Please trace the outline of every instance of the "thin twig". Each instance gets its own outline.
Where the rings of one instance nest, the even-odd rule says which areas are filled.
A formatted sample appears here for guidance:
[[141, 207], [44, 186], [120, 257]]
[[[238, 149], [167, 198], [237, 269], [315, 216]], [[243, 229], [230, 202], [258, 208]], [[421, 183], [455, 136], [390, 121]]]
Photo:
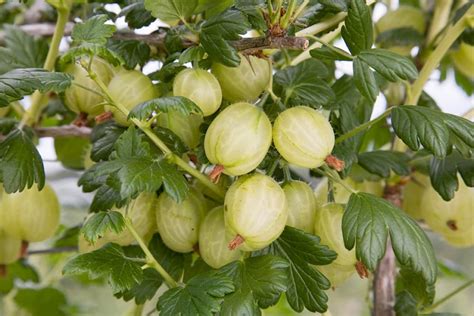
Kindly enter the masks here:
[[79, 249], [75, 246], [66, 246], [62, 247], [58, 247], [45, 249], [35, 250], [29, 250], [27, 253], [28, 256], [33, 255], [52, 254], [62, 253], [67, 252], [75, 252]]
[[37, 133], [38, 137], [51, 137], [55, 138], [60, 137], [72, 137], [70, 136], [76, 137], [89, 138], [91, 134], [92, 129], [88, 127], [80, 127], [73, 125], [62, 125], [64, 126], [52, 127], [41, 127], [35, 128], [35, 132]]

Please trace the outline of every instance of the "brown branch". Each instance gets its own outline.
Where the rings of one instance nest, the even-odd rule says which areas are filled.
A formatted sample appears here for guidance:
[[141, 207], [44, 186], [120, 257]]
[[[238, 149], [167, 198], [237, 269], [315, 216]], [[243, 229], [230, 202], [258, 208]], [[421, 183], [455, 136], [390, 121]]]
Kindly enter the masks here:
[[64, 126], [52, 127], [41, 127], [35, 128], [35, 132], [37, 133], [38, 137], [54, 137], [52, 138], [61, 137], [76, 137], [89, 138], [92, 131], [92, 129], [88, 127], [80, 127], [73, 125], [62, 125]]
[[[394, 305], [395, 307], [395, 288], [396, 266], [396, 260], [390, 241], [387, 241], [386, 253], [380, 262], [375, 272], [373, 285], [374, 291], [374, 316], [395, 316]], [[402, 195], [401, 191], [403, 186], [403, 183], [395, 185], [386, 185], [383, 197], [394, 205], [400, 208], [402, 204]]]
[[[248, 38], [243, 38], [239, 40], [230, 42], [238, 51], [251, 54], [263, 49], [280, 49], [282, 48], [303, 50], [309, 47], [309, 42], [306, 38], [302, 37], [285, 36], [281, 37], [263, 36], [264, 37]], [[162, 51], [166, 50], [165, 43], [166, 32], [160, 31], [162, 32], [155, 32], [147, 35], [137, 34], [130, 32], [118, 32], [113, 35], [113, 39], [124, 40], [136, 40], [144, 42], [151, 46], [155, 47], [159, 50]], [[42, 37], [52, 36], [54, 29], [54, 24], [50, 23], [37, 23], [35, 24], [29, 24], [19, 25], [20, 29], [33, 36], [44, 36]], [[69, 35], [71, 33], [74, 23], [71, 22], [66, 25], [65, 35]], [[195, 45], [195, 43], [189, 40], [184, 39], [182, 43], [184, 47], [189, 47]], [[4, 33], [0, 31], [0, 42], [3, 42], [4, 37]]]
[[33, 255], [52, 254], [68, 252], [75, 252], [79, 249], [75, 246], [65, 246], [63, 247], [59, 247], [46, 249], [36, 250], [29, 250], [27, 253], [28, 256]]

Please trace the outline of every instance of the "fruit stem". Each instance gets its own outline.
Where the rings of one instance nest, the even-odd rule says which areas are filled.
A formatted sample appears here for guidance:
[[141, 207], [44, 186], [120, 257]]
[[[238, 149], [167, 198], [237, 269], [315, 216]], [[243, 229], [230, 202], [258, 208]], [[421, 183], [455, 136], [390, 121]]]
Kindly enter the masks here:
[[353, 189], [341, 180], [339, 174], [335, 171], [331, 169], [326, 165], [324, 165], [320, 167], [322, 169], [313, 169], [317, 172], [325, 176], [330, 179], [339, 184], [344, 188], [351, 193], [357, 193], [357, 191]]
[[[56, 23], [54, 32], [48, 52], [43, 68], [48, 71], [53, 71], [55, 64], [59, 51], [59, 46], [64, 34], [65, 27], [68, 21], [69, 17], [70, 9], [68, 8], [57, 9], [58, 14], [58, 18]], [[25, 113], [19, 125], [20, 130], [24, 125], [31, 125], [35, 123], [38, 119], [47, 96], [36, 90], [32, 97], [31, 105]]]
[[289, 2], [286, 13], [285, 14], [282, 18], [280, 22], [280, 25], [282, 29], [286, 29], [288, 26], [293, 15], [293, 13], [296, 8], [296, 0], [289, 0]]
[[442, 30], [446, 25], [449, 20], [449, 16], [453, 0], [436, 0], [436, 2], [433, 16], [431, 20], [432, 22], [429, 29], [426, 41], [427, 46], [431, 45], [437, 36]]
[[125, 220], [125, 225], [129, 231], [133, 236], [146, 256], [147, 264], [151, 267], [155, 269], [163, 278], [167, 285], [171, 288], [177, 287], [179, 285], [158, 262], [148, 248], [143, 240], [138, 234], [134, 228], [130, 219], [128, 216]]
[[409, 105], [416, 105], [421, 95], [424, 86], [433, 71], [439, 64], [441, 60], [455, 41], [462, 33], [468, 25], [468, 17], [474, 14], [474, 7], [472, 7], [466, 11], [462, 17], [453, 25], [449, 27], [443, 37], [434, 51], [430, 54], [417, 79], [411, 86], [411, 90], [405, 103]]
[[[221, 199], [223, 199], [225, 195], [225, 191], [217, 185], [213, 183], [203, 174], [191, 166], [179, 157], [172, 153], [172, 152], [168, 147], [152, 130], [148, 125], [135, 118], [131, 118], [131, 121], [146, 134], [163, 153], [167, 158], [170, 161], [200, 181]], [[88, 71], [90, 77], [99, 87], [108, 100], [110, 104], [116, 107], [127, 117], [130, 111], [124, 106], [113, 98], [104, 82], [90, 69]], [[86, 65], [81, 65], [87, 70]]]
[[[437, 46], [429, 56], [426, 62], [420, 72], [418, 77], [408, 90], [407, 97], [405, 104], [410, 105], [417, 105], [419, 99], [423, 90], [423, 89], [431, 74], [437, 67], [442, 59], [459, 36], [461, 35], [468, 25], [469, 19], [474, 13], [474, 5], [471, 8], [467, 10], [461, 18], [453, 25], [449, 27]], [[398, 151], [405, 151], [407, 147], [399, 138], [395, 138], [394, 149]]]
[[389, 107], [386, 111], [376, 118], [360, 125], [346, 133], [338, 137], [335, 141], [336, 144], [342, 142], [347, 139], [352, 137], [365, 130], [369, 128], [376, 123], [377, 123], [383, 119], [384, 119], [390, 114], [393, 107]]
[[436, 309], [438, 307], [462, 291], [468, 288], [474, 284], [474, 280], [470, 280], [465, 283], [448, 294], [430, 306], [422, 310], [423, 313], [430, 313]]

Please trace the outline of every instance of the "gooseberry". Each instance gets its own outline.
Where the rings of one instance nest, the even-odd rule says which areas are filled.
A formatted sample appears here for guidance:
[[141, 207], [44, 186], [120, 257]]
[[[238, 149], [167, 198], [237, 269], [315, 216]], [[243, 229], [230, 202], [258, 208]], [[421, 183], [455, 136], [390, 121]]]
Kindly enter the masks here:
[[327, 203], [316, 212], [316, 216], [314, 230], [314, 234], [321, 238], [321, 244], [326, 245], [337, 253], [337, 258], [332, 262], [342, 266], [354, 266], [357, 262], [355, 253], [355, 249], [349, 250], [345, 248], [342, 231], [342, 219], [344, 212], [343, 204], [331, 203]]
[[[84, 113], [95, 116], [105, 111], [103, 105], [104, 99], [97, 85], [88, 75], [87, 71], [79, 64], [74, 63], [67, 65], [63, 72], [73, 75], [74, 79], [72, 85], [64, 92], [65, 103], [69, 109], [76, 113]], [[113, 77], [113, 68], [105, 61], [99, 58], [95, 57], [92, 62], [91, 69], [98, 75], [96, 76], [107, 85]]]
[[203, 120], [201, 116], [196, 114], [185, 115], [179, 112], [175, 111], [169, 111], [165, 113], [160, 113], [157, 117], [157, 121], [158, 125], [162, 127], [167, 128], [177, 135], [190, 149], [194, 149], [199, 144], [200, 138], [200, 132], [199, 128]]
[[56, 137], [54, 140], [54, 146], [56, 154], [58, 159], [64, 167], [74, 169], [84, 169], [84, 161], [86, 153], [90, 147], [90, 143], [88, 139], [84, 138], [76, 137]]
[[[157, 91], [151, 80], [141, 72], [136, 70], [128, 70], [122, 69], [113, 77], [108, 86], [109, 93], [114, 101], [119, 103], [128, 110], [131, 110], [141, 103], [158, 97]], [[127, 116], [121, 112], [118, 108], [113, 105], [106, 105], [105, 109], [112, 112], [115, 120], [118, 124], [129, 127], [130, 123], [127, 119]]]
[[242, 250], [247, 251], [254, 251], [264, 248], [277, 239], [284, 229], [288, 216], [288, 207], [284, 191], [275, 180], [268, 176], [257, 173], [241, 177], [231, 185], [225, 197], [225, 222], [227, 227], [234, 237], [234, 240], [228, 245], [232, 249], [238, 247]]
[[240, 54], [241, 62], [238, 67], [228, 67], [219, 63], [214, 63], [211, 70], [219, 82], [222, 90], [222, 94], [224, 98], [232, 102], [248, 101], [252, 101], [256, 100], [268, 85], [271, 77], [271, 67], [268, 61], [252, 56], [248, 56], [246, 57]]
[[305, 106], [298, 106], [286, 110], [279, 114], [274, 123], [273, 130], [273, 140], [276, 148], [281, 155], [290, 163], [301, 167], [314, 168], [321, 166], [334, 147], [335, 139], [333, 130], [327, 119], [317, 111]]
[[39, 192], [37, 185], [20, 192], [9, 194], [3, 193], [2, 198], [1, 217], [3, 229], [11, 236], [29, 242], [37, 242], [45, 240], [53, 236], [59, 224], [60, 216], [60, 207], [59, 202], [55, 193], [49, 185], [47, 185]]
[[208, 209], [208, 203], [202, 194], [193, 188], [189, 191], [188, 196], [184, 201], [178, 203], [165, 192], [159, 196], [156, 209], [156, 223], [161, 237], [166, 246], [175, 251], [184, 253], [191, 252], [197, 244], [199, 233], [199, 226]]
[[426, 190], [433, 190], [431, 186], [430, 179], [429, 177], [420, 173], [414, 173], [408, 183], [404, 186], [403, 191], [403, 201], [402, 206], [403, 210], [413, 218], [417, 220], [423, 219], [426, 208], [422, 203], [422, 199], [423, 195]]
[[459, 188], [452, 200], [448, 201], [443, 200], [439, 194], [431, 187], [424, 192], [421, 200], [424, 210], [424, 219], [430, 228], [434, 231], [440, 234], [452, 245], [460, 247], [469, 247], [474, 245], [474, 188], [467, 187], [459, 176]]
[[224, 206], [218, 206], [210, 211], [205, 217], [202, 222], [199, 231], [199, 251], [201, 256], [206, 263], [213, 268], [218, 269], [226, 264], [239, 259], [241, 255], [240, 251], [236, 250], [230, 250], [228, 247], [229, 242], [231, 241], [233, 236], [226, 230], [224, 216]]
[[314, 224], [316, 212], [316, 200], [313, 192], [310, 186], [304, 182], [300, 181], [292, 181], [285, 184], [283, 187], [288, 205], [288, 214], [287, 225], [300, 229], [308, 233], [312, 234], [314, 230]]
[[187, 98], [194, 102], [202, 111], [204, 116], [209, 116], [217, 111], [222, 101], [222, 92], [219, 83], [213, 74], [203, 69], [185, 69], [178, 74], [174, 80], [173, 85], [173, 94], [176, 96], [182, 96]]
[[22, 240], [18, 238], [9, 235], [0, 227], [0, 265], [7, 265], [12, 263], [19, 259], [21, 254]]
[[265, 113], [257, 107], [248, 103], [236, 103], [229, 106], [225, 109], [214, 119], [206, 133], [204, 146], [206, 155], [210, 162], [224, 167], [224, 173], [235, 176], [245, 174], [256, 168], [264, 158], [271, 144], [271, 135], [272, 133], [271, 124]]

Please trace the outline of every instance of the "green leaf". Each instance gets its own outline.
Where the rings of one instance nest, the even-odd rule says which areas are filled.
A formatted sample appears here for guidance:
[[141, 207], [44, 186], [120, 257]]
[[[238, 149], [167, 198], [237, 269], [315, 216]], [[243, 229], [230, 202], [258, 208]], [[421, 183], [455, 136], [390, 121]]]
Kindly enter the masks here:
[[428, 306], [432, 304], [435, 297], [435, 284], [429, 284], [418, 274], [411, 271], [407, 269], [401, 269], [398, 275], [396, 282], [396, 289], [397, 293], [404, 291], [408, 291], [412, 296], [415, 300], [417, 308]]
[[126, 68], [130, 69], [134, 69], [138, 65], [143, 67], [150, 57], [151, 51], [149, 45], [143, 42], [135, 40], [116, 40], [110, 39], [107, 44], [108, 48], [123, 58]]
[[34, 267], [27, 262], [23, 260], [19, 260], [14, 263], [10, 264], [6, 266], [6, 274], [0, 278], [0, 295], [8, 294], [14, 287], [18, 280], [19, 281], [37, 283], [39, 282], [39, 276], [37, 272]]
[[138, 2], [132, 3], [128, 6], [124, 7], [120, 13], [120, 16], [125, 16], [125, 20], [130, 28], [139, 28], [150, 25], [155, 19], [150, 12], [145, 9], [144, 2], [143, 0], [139, 0]]
[[425, 107], [417, 106], [398, 106], [392, 109], [392, 124], [396, 134], [413, 150], [419, 150], [420, 144], [438, 158], [444, 158], [447, 154], [451, 147], [450, 140], [450, 133], [458, 138], [462, 142], [473, 149], [474, 146], [474, 123], [466, 119]]
[[126, 257], [122, 249], [118, 244], [108, 244], [97, 250], [87, 253], [78, 255], [74, 257], [63, 267], [63, 275], [75, 275], [87, 273], [90, 279], [94, 279], [106, 277], [114, 292], [124, 291], [132, 288], [132, 287], [143, 280], [143, 272], [141, 267], [144, 263], [136, 259]]
[[369, 50], [361, 51], [358, 57], [366, 63], [382, 76], [389, 81], [395, 82], [401, 80], [415, 80], [418, 76], [418, 72], [416, 67], [410, 59], [385, 49], [373, 49]]
[[[179, 280], [183, 274], [185, 260], [190, 257], [190, 255], [175, 252], [166, 247], [158, 234], [155, 234], [149, 243], [148, 248], [155, 258], [174, 279]], [[152, 299], [164, 281], [159, 273], [153, 268], [144, 269], [143, 281], [132, 288], [128, 291], [116, 295], [123, 298], [126, 302], [134, 298], [137, 304], [143, 304], [147, 300]]]
[[19, 289], [14, 298], [16, 304], [27, 311], [33, 316], [64, 316], [68, 315], [66, 296], [60, 291], [54, 288], [48, 287], [44, 288], [36, 289], [27, 288]]
[[112, 231], [118, 234], [123, 230], [125, 226], [125, 222], [123, 217], [121, 213], [114, 211], [108, 212], [100, 212], [96, 213], [85, 222], [81, 230], [86, 240], [94, 244], [98, 238], [104, 236], [106, 231]]
[[432, 186], [440, 195], [444, 200], [448, 201], [454, 198], [455, 193], [458, 189], [458, 172], [462, 177], [467, 186], [474, 187], [474, 158], [463, 158], [458, 151], [454, 151], [444, 159], [432, 157], [430, 165], [430, 177]]
[[179, 20], [185, 21], [189, 17], [192, 15], [198, 4], [198, 0], [145, 0], [144, 4], [146, 9], [151, 12], [153, 16], [160, 19], [164, 21]]
[[96, 56], [100, 57], [116, 67], [125, 63], [122, 57], [104, 45], [100, 44], [88, 43], [83, 43], [82, 45], [75, 47], [71, 48], [61, 56], [60, 65], [63, 67], [68, 64], [72, 63], [78, 58], [84, 56]]
[[392, 171], [399, 175], [410, 175], [411, 169], [408, 163], [410, 158], [407, 154], [400, 152], [391, 151], [383, 150], [376, 150], [376, 151], [361, 153], [358, 156], [358, 163], [365, 169], [371, 173], [378, 175], [384, 178], [389, 178], [391, 171]]
[[373, 72], [367, 64], [358, 58], [355, 58], [353, 62], [354, 83], [357, 88], [364, 97], [372, 103], [374, 103], [379, 93], [379, 88], [376, 81], [375, 76]]
[[190, 62], [200, 61], [205, 56], [205, 52], [202, 46], [194, 46], [190, 47], [183, 51], [179, 57], [179, 62], [180, 64], [184, 64]]
[[336, 11], [347, 11], [348, 9], [348, 0], [319, 0], [319, 3], [323, 4], [325, 7]]
[[49, 72], [43, 69], [29, 68], [23, 69], [15, 69], [0, 76], [0, 107], [5, 107], [11, 102], [21, 100], [24, 96], [32, 94], [35, 90], [39, 90], [42, 92], [52, 91], [57, 92], [61, 92], [71, 85], [72, 80], [72, 76], [68, 74]]
[[428, 284], [433, 284], [436, 279], [437, 271], [435, 255], [431, 244], [428, 238], [421, 228], [409, 216], [386, 200], [367, 193], [360, 192], [352, 194], [346, 207], [342, 222], [342, 228], [346, 249], [356, 248], [356, 256], [369, 270], [374, 271], [385, 252], [389, 232], [395, 255], [402, 266], [422, 275]]
[[287, 290], [288, 277], [287, 279], [289, 263], [282, 258], [271, 255], [266, 255], [248, 258], [243, 261], [235, 261], [226, 265], [219, 270], [232, 279], [236, 288], [235, 292], [225, 297], [222, 306], [221, 314], [226, 315], [244, 315], [251, 314], [246, 311], [249, 310], [257, 311], [259, 307], [266, 308], [271, 305], [266, 302], [276, 302], [282, 293]]
[[94, 197], [90, 206], [90, 212], [98, 212], [112, 209], [115, 205], [118, 209], [128, 203], [129, 199], [123, 199], [120, 194], [120, 191], [116, 189], [104, 184], [98, 189]]
[[234, 286], [232, 280], [228, 277], [211, 272], [195, 276], [188, 281], [185, 285], [170, 289], [160, 296], [157, 304], [157, 308], [162, 316], [173, 316], [177, 315], [186, 316], [192, 316], [196, 315], [207, 316], [211, 316], [220, 311], [222, 301], [224, 296], [234, 291]]
[[4, 117], [0, 117], [0, 134], [6, 135], [12, 131], [17, 125], [19, 123], [17, 119], [16, 118]]
[[18, 27], [9, 25], [4, 25], [4, 37], [5, 47], [0, 47], [0, 73], [4, 73], [13, 69], [20, 68], [42, 68], [48, 51], [48, 43], [43, 39], [37, 39], [27, 34]]
[[420, 45], [423, 41], [424, 38], [422, 34], [415, 29], [410, 27], [402, 27], [388, 30], [381, 33], [377, 35], [376, 42], [383, 48], [387, 48], [397, 46], [406, 46], [411, 47]]
[[358, 55], [362, 50], [371, 49], [373, 42], [373, 27], [370, 9], [366, 4], [365, 0], [352, 0], [349, 7], [348, 14], [345, 21], [345, 25], [341, 31], [342, 36], [346, 44], [353, 55]]
[[109, 156], [110, 160], [95, 165], [86, 171], [81, 177], [78, 182], [85, 192], [90, 192], [97, 189], [102, 186], [107, 186], [103, 189], [107, 192], [112, 191], [119, 192], [120, 198], [113, 194], [113, 198], [103, 197], [103, 206], [110, 205], [110, 202], [124, 200], [135, 197], [142, 192], [152, 192], [156, 191], [164, 184], [165, 191], [178, 202], [182, 201], [186, 196], [189, 189], [187, 182], [182, 172], [178, 171], [175, 166], [169, 163], [164, 156], [153, 155], [149, 143], [143, 139], [143, 134], [136, 128], [132, 126], [126, 132], [122, 133], [114, 145], [115, 151]]
[[332, 49], [326, 46], [324, 46], [320, 48], [313, 49], [310, 51], [310, 55], [314, 58], [324, 60], [328, 60], [332, 61], [333, 60], [350, 61], [353, 59], [349, 57], [346, 52], [340, 49], [335, 47]]
[[397, 316], [419, 316], [418, 311], [417, 304], [416, 300], [411, 293], [405, 290], [402, 291], [397, 293], [396, 294], [396, 300], [394, 308], [395, 311]]
[[31, 188], [35, 182], [40, 190], [44, 187], [45, 181], [45, 174], [42, 159], [34, 144], [28, 135], [23, 130], [15, 129], [0, 143], [0, 181], [7, 193], [22, 191], [26, 188]]
[[108, 19], [107, 15], [95, 15], [87, 20], [83, 23], [79, 23], [75, 24], [71, 35], [73, 42], [78, 44], [87, 43], [93, 44], [104, 45], [107, 43], [107, 39], [111, 37], [116, 30], [115, 25], [111, 24], [104, 24]]
[[314, 107], [323, 106], [333, 101], [335, 97], [333, 91], [324, 79], [328, 76], [328, 69], [322, 62], [312, 59], [310, 59], [295, 66], [291, 66], [277, 72], [274, 76], [274, 82], [282, 87], [282, 92], [285, 102], [289, 101], [294, 105], [306, 105]]
[[295, 311], [300, 312], [305, 308], [313, 312], [323, 312], [327, 310], [328, 295], [323, 291], [330, 288], [330, 284], [326, 277], [310, 265], [324, 265], [332, 262], [336, 258], [337, 254], [326, 246], [320, 244], [320, 238], [291, 227], [287, 226], [279, 238], [261, 252], [261, 254], [269, 253], [283, 258], [290, 264], [288, 278], [289, 285], [286, 294], [288, 302]]
[[240, 58], [234, 47], [230, 45], [227, 41], [240, 39], [239, 34], [245, 34], [251, 27], [246, 17], [241, 11], [233, 10], [227, 10], [220, 14], [212, 17], [202, 24], [200, 36], [200, 41], [202, 46], [212, 59], [227, 66], [234, 67], [238, 66], [240, 63]]
[[201, 114], [202, 112], [200, 108], [192, 101], [186, 97], [178, 96], [172, 96], [170, 97], [165, 97], [153, 99], [142, 103], [136, 106], [129, 114], [129, 118], [136, 118], [140, 120], [144, 120], [149, 118], [153, 114], [157, 112], [161, 112], [176, 111], [186, 115], [193, 113]]
[[169, 147], [174, 153], [180, 156], [189, 151], [189, 150], [182, 140], [175, 133], [168, 129], [163, 127], [157, 126], [153, 128], [153, 132]]
[[112, 120], [103, 123], [95, 126], [92, 131], [91, 138], [92, 146], [91, 153], [91, 157], [93, 161], [98, 162], [102, 160], [108, 160], [109, 156], [113, 152], [115, 143], [122, 133], [127, 130], [125, 128], [115, 124]]

